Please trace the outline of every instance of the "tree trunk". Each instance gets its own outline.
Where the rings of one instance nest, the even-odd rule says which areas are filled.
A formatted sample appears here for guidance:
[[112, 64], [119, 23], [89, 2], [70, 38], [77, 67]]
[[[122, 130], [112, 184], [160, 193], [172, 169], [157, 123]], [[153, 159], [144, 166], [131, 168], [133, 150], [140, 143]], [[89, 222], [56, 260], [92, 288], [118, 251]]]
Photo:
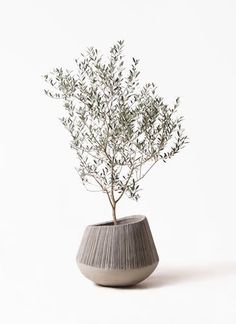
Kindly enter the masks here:
[[117, 225], [116, 212], [116, 205], [115, 203], [112, 207], [112, 213], [114, 225]]

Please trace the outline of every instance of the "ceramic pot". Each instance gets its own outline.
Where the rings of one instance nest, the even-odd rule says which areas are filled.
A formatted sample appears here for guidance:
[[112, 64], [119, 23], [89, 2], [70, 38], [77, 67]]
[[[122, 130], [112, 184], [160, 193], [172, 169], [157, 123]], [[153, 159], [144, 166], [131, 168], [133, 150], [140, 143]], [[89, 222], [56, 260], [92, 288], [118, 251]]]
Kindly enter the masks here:
[[87, 226], [82, 239], [76, 259], [80, 270], [84, 276], [100, 285], [107, 286], [125, 286], [134, 285], [148, 277], [154, 271], [157, 266], [159, 259], [146, 216], [135, 215], [118, 219], [117, 225], [113, 225], [113, 222], [106, 222]]

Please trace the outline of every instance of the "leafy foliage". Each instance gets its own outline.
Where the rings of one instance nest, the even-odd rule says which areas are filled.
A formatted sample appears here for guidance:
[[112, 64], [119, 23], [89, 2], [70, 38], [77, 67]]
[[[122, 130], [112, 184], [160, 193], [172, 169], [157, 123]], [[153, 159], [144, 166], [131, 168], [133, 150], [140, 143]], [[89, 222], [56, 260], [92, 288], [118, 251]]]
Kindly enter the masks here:
[[76, 151], [79, 162], [78, 172], [85, 186], [89, 190], [95, 186], [101, 191], [106, 193], [113, 209], [113, 216], [115, 219], [115, 206], [125, 193], [132, 199], [138, 200], [140, 188], [139, 182], [160, 159], [165, 162], [183, 148], [187, 142], [187, 138], [182, 128], [182, 117], [176, 117], [176, 112], [179, 105], [179, 97], [173, 107], [169, 107], [158, 94], [154, 83], [149, 83], [140, 88], [139, 83], [138, 59], [133, 58], [130, 69], [126, 72], [124, 67], [123, 52], [124, 41], [118, 41], [110, 50], [110, 54], [106, 62], [96, 49], [92, 47], [87, 49], [86, 53], [82, 55], [81, 60], [75, 60], [77, 68], [73, 71], [57, 68], [43, 78], [52, 86], [44, 92], [50, 97], [62, 100], [67, 114], [60, 120], [72, 135], [71, 147]]

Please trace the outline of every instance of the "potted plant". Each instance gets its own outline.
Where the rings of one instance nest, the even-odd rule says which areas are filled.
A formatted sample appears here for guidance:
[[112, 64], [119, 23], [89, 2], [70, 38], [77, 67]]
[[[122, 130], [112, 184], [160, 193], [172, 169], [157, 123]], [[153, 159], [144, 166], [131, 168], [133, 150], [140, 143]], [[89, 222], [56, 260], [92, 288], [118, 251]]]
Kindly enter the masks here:
[[148, 222], [146, 217], [137, 215], [117, 219], [117, 204], [125, 194], [131, 199], [138, 200], [140, 191], [140, 182], [158, 161], [166, 162], [183, 148], [187, 142], [187, 138], [182, 127], [182, 117], [175, 116], [179, 103], [178, 97], [173, 107], [169, 107], [158, 94], [154, 83], [149, 83], [140, 88], [139, 83], [138, 59], [133, 58], [131, 66], [127, 73], [124, 67], [123, 52], [124, 41], [118, 41], [110, 50], [109, 58], [105, 61], [95, 48], [91, 47], [83, 54], [80, 60], [75, 59], [76, 69], [72, 71], [57, 68], [44, 77], [51, 87], [44, 92], [51, 98], [61, 99], [67, 114], [60, 120], [72, 136], [71, 147], [75, 150], [79, 163], [77, 170], [85, 187], [92, 191], [101, 191], [107, 198], [111, 206], [112, 216], [112, 221], [88, 226], [84, 233], [77, 257], [78, 266], [83, 274], [88, 278], [99, 284], [107, 286], [125, 286], [135, 284], [143, 280], [153, 272], [157, 265], [159, 260]]

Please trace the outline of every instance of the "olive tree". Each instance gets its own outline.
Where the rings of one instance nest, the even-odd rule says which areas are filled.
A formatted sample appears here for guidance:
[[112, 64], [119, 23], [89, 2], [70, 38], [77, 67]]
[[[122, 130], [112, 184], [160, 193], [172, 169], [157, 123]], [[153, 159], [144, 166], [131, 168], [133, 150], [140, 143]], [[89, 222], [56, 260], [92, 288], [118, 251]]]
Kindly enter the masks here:
[[61, 100], [66, 112], [64, 117], [60, 118], [62, 123], [70, 133], [72, 138], [71, 146], [76, 152], [79, 164], [77, 170], [86, 188], [91, 191], [100, 191], [106, 195], [111, 205], [114, 224], [117, 224], [116, 211], [116, 206], [124, 194], [133, 199], [139, 200], [140, 182], [159, 160], [165, 162], [181, 150], [188, 140], [184, 133], [182, 126], [183, 117], [176, 116], [176, 112], [179, 105], [179, 97], [172, 107], [164, 103], [163, 98], [158, 95], [155, 83], [148, 83], [140, 87], [139, 82], [138, 60], [133, 58], [129, 69], [125, 69], [124, 64], [123, 50], [124, 42], [119, 40], [115, 45], [111, 47], [109, 55], [106, 59], [93, 47], [87, 49], [80, 59], [75, 60], [76, 68], [72, 71], [61, 68], [56, 68], [44, 77], [50, 87], [45, 92], [49, 97]]

